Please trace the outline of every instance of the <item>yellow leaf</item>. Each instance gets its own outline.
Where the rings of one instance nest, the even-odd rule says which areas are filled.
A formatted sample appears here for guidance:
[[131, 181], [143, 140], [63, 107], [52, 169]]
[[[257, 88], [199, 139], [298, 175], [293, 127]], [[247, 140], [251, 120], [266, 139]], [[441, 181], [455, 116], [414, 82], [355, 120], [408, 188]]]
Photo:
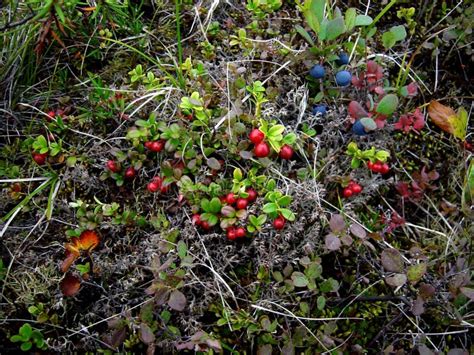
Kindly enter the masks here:
[[452, 134], [463, 141], [465, 140], [466, 136], [467, 129], [468, 115], [467, 111], [462, 107], [458, 110], [457, 115], [449, 117], [449, 121], [453, 129], [453, 130]]

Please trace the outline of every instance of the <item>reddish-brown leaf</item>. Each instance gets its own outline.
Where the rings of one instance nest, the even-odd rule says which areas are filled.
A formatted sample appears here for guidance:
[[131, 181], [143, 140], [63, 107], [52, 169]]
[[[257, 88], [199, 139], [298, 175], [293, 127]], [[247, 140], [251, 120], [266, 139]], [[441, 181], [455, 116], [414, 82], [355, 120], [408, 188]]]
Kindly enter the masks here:
[[457, 115], [454, 110], [449, 107], [442, 104], [437, 101], [432, 100], [428, 107], [428, 113], [430, 117], [437, 126], [444, 131], [451, 134], [453, 133], [454, 129], [450, 121], [450, 117]]
[[67, 274], [63, 279], [60, 284], [60, 289], [64, 296], [69, 297], [76, 295], [79, 291], [81, 284], [81, 282], [79, 278], [70, 274]]

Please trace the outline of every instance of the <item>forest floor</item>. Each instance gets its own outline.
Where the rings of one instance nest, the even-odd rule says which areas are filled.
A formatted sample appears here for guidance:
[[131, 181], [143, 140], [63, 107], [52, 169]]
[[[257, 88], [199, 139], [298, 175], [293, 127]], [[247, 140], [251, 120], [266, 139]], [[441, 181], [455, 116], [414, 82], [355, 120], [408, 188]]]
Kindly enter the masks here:
[[388, 354], [473, 354], [471, 338], [473, 324], [472, 237], [474, 233], [474, 177], [472, 103], [472, 22], [474, 6], [468, 2], [406, 1], [366, 2], [326, 0], [286, 1], [277, 0], [217, 1], [81, 1], [77, 0], [9, 1], [0, 7], [0, 289], [0, 353], [93, 352], [243, 354], [383, 353]]

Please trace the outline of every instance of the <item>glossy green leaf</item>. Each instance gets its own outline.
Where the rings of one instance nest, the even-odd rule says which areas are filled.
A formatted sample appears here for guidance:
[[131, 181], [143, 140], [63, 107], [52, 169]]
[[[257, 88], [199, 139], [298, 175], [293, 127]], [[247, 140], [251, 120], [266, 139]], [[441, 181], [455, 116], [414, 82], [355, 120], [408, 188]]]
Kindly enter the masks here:
[[398, 105], [398, 98], [396, 95], [392, 94], [387, 94], [389, 95], [384, 96], [377, 106], [376, 112], [387, 116], [391, 116], [396, 109]]

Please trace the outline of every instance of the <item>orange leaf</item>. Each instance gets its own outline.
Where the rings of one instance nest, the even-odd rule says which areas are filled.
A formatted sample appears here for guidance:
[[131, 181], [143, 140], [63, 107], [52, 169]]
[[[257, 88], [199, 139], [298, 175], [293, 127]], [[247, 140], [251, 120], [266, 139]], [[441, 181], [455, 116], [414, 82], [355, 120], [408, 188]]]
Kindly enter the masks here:
[[61, 272], [65, 273], [66, 272], [67, 272], [70, 267], [75, 260], [79, 257], [79, 253], [75, 253], [68, 251], [66, 253], [66, 257], [63, 261], [60, 268]]
[[67, 274], [63, 279], [60, 284], [60, 289], [64, 296], [68, 297], [73, 296], [78, 293], [81, 285], [81, 282], [79, 278], [70, 274]]
[[456, 115], [455, 111], [449, 107], [441, 104], [437, 101], [432, 100], [428, 107], [428, 113], [430, 117], [437, 126], [444, 131], [451, 134], [453, 133], [454, 129], [451, 123], [452, 117]]
[[83, 11], [88, 12], [95, 11], [96, 7], [97, 6], [94, 6], [90, 7], [86, 7], [80, 9]]
[[94, 249], [99, 244], [100, 240], [98, 235], [95, 231], [87, 230], [83, 232], [82, 232], [79, 238], [80, 248], [81, 250], [90, 251]]

